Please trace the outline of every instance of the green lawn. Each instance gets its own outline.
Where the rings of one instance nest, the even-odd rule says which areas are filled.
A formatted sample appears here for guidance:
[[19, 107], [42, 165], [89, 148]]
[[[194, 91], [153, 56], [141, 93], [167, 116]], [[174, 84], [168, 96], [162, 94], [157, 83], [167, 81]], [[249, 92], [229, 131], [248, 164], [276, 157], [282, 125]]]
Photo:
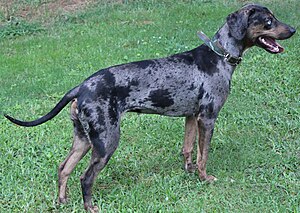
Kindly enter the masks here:
[[[184, 130], [184, 119], [149, 115], [126, 114], [122, 122], [121, 144], [106, 168], [100, 173], [94, 186], [94, 200], [103, 212], [300, 212], [300, 89], [299, 85], [300, 73], [300, 38], [298, 33], [289, 40], [280, 42], [287, 50], [279, 55], [272, 55], [258, 48], [253, 48], [245, 54], [243, 62], [234, 73], [231, 94], [219, 116], [213, 138], [208, 166], [208, 172], [217, 176], [218, 181], [210, 185], [200, 182], [197, 174], [184, 173], [181, 152]], [[48, 13], [38, 19], [25, 19], [17, 18], [9, 22], [5, 21], [5, 12], [0, 11], [0, 111], [25, 120], [35, 119], [49, 111], [65, 93], [97, 70], [113, 65], [138, 60], [161, 57], [194, 48], [202, 42], [197, 38], [196, 32], [201, 30], [212, 36], [224, 22], [227, 15], [243, 5], [245, 1], [189, 0], [177, 0], [123, 1], [126, 3], [107, 3], [103, 0], [98, 0], [98, 4], [80, 11], [52, 15]], [[72, 138], [72, 127], [67, 106], [60, 115], [46, 124], [31, 128], [18, 127], [0, 117], [0, 212], [84, 212], [79, 177], [87, 166], [89, 159], [88, 155], [79, 164], [69, 180], [69, 204], [57, 206], [57, 170], [59, 163], [63, 161], [69, 150]], [[300, 12], [300, 0], [260, 0], [259, 2], [269, 7], [279, 19], [299, 29]], [[46, 1], [31, 0], [23, 0], [22, 3], [37, 7]]]

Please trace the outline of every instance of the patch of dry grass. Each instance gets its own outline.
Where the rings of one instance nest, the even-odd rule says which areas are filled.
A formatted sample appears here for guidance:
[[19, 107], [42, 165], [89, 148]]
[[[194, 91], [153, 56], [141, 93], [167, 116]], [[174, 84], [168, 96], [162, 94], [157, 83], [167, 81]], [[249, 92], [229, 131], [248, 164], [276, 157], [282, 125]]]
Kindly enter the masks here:
[[0, 2], [0, 13], [2, 13], [1, 22], [9, 21], [14, 18], [19, 18], [23, 19], [27, 21], [35, 21], [48, 22], [50, 18], [56, 17], [63, 13], [71, 13], [80, 10], [82, 10], [96, 2], [93, 0], [34, 0], [27, 0], [19, 1], [9, 0], [5, 0]]

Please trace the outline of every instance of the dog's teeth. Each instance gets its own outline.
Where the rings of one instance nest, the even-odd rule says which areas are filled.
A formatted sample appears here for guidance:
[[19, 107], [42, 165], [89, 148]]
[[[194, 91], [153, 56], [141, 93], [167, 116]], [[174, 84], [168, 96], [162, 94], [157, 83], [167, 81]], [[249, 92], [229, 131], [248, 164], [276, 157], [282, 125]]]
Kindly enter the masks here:
[[261, 38], [261, 42], [270, 48], [274, 49], [275, 50], [279, 50], [278, 46], [274, 46], [273, 44], [269, 43], [263, 38]]
[[261, 42], [266, 45], [270, 47], [270, 44], [263, 38], [261, 38]]
[[276, 47], [272, 49], [276, 52], [279, 52], [279, 47], [276, 46]]

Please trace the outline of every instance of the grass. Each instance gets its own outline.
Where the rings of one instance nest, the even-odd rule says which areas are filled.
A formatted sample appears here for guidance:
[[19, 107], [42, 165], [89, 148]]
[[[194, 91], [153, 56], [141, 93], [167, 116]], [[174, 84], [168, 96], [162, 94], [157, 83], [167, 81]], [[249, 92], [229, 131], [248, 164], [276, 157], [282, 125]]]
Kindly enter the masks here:
[[[300, 127], [299, 51], [300, 39], [297, 33], [292, 39], [280, 42], [287, 49], [283, 54], [271, 55], [260, 49], [254, 48], [247, 52], [242, 63], [234, 73], [231, 94], [220, 114], [213, 139], [208, 166], [208, 172], [217, 176], [219, 181], [210, 185], [200, 182], [196, 174], [187, 174], [182, 169], [182, 159], [180, 155], [184, 130], [184, 120], [180, 118], [171, 118], [153, 115], [145, 115], [127, 114], [122, 121], [122, 132], [120, 146], [107, 166], [98, 177], [94, 187], [94, 200], [103, 212], [300, 212], [300, 175], [299, 171], [300, 153], [299, 131]], [[200, 0], [188, 1], [180, 0], [175, 3], [169, 0], [153, 1], [127, 1], [123, 3], [99, 3], [84, 10], [55, 17], [48, 24], [23, 20], [29, 27], [24, 28], [31, 32], [32, 26], [38, 26], [39, 31], [0, 37], [0, 92], [0, 112], [5, 112], [22, 119], [34, 119], [49, 111], [66, 91], [79, 83], [98, 69], [121, 63], [137, 60], [161, 57], [192, 48], [200, 44], [195, 34], [199, 29], [211, 36], [221, 25], [228, 14], [241, 6], [240, 1], [204, 1]], [[71, 144], [72, 125], [69, 121], [68, 109], [65, 110], [53, 120], [39, 127], [25, 128], [14, 126], [2, 117], [0, 121], [0, 212], [83, 212], [79, 177], [87, 166], [90, 157], [84, 158], [71, 176], [69, 183], [69, 204], [57, 206], [57, 167], [67, 154]], [[278, 1], [261, 1], [259, 2], [270, 7], [280, 20], [299, 28], [299, 0]], [[32, 1], [35, 6], [42, 1]]]

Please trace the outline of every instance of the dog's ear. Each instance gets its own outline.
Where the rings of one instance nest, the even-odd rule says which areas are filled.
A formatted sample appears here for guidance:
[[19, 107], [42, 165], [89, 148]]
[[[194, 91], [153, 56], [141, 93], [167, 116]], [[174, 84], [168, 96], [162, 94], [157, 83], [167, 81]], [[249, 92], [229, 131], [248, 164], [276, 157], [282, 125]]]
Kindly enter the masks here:
[[248, 24], [248, 20], [250, 15], [255, 12], [255, 9], [253, 8], [251, 9], [245, 9], [238, 11], [235, 12], [231, 14], [227, 17], [227, 23], [229, 27], [230, 34], [235, 38], [239, 40], [241, 40], [245, 37], [247, 30]]

